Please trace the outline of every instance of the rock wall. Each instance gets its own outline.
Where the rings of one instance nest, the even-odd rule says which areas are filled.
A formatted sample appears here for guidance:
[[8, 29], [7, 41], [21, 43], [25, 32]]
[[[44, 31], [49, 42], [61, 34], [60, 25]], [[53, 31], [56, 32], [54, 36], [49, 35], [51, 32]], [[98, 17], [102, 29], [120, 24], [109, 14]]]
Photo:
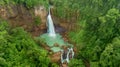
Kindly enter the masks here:
[[40, 17], [42, 22], [45, 23], [46, 23], [47, 12], [44, 6], [35, 6], [34, 11], [35, 16], [36, 16]]
[[[0, 6], [0, 17], [9, 21], [10, 21], [11, 26], [14, 27], [18, 26], [22, 27], [26, 30], [30, 32], [32, 32], [33, 35], [38, 36], [43, 33], [46, 32], [47, 27], [46, 26], [46, 22], [47, 22], [46, 20], [48, 12], [44, 6], [40, 5], [33, 7], [35, 8], [29, 9], [26, 8], [22, 5], [6, 5], [4, 6]], [[73, 21], [71, 22], [66, 21], [68, 20], [63, 19], [53, 16], [54, 15], [53, 11], [55, 7], [54, 6], [51, 10], [52, 18], [55, 25], [55, 29], [57, 33], [60, 33], [65, 32], [72, 29], [72, 27], [73, 29], [75, 25]], [[39, 17], [40, 19], [40, 24], [36, 26], [35, 23], [35, 17]]]
[[[46, 20], [47, 12], [44, 6], [38, 6], [34, 7], [36, 8], [28, 9], [22, 5], [3, 5], [5, 6], [0, 6], [0, 18], [4, 19], [9, 21], [11, 26], [14, 27], [23, 27], [26, 31], [31, 32], [34, 36], [38, 36], [39, 35], [42, 33], [43, 33], [43, 31], [46, 27]], [[40, 21], [40, 24], [36, 26], [35, 23], [35, 17], [39, 17]]]
[[6, 19], [14, 17], [16, 17], [18, 13], [16, 10], [17, 10], [16, 7], [17, 6], [10, 5], [8, 6], [0, 6], [0, 17]]

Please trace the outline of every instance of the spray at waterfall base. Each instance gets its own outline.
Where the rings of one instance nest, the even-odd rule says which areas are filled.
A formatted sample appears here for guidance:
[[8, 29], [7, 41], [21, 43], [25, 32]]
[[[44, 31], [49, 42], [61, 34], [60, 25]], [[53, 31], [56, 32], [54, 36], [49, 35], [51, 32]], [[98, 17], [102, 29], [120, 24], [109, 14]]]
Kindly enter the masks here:
[[[68, 64], [69, 62], [69, 60], [74, 57], [73, 45], [66, 42], [63, 41], [65, 40], [63, 40], [61, 35], [57, 33], [58, 34], [56, 34], [54, 26], [53, 21], [51, 17], [50, 11], [50, 7], [49, 9], [49, 12], [47, 18], [47, 24], [48, 30], [47, 28], [48, 33], [46, 33], [40, 36], [40, 38], [44, 39], [44, 40], [46, 44], [50, 49], [52, 52], [56, 53], [57, 52], [61, 52], [60, 59], [61, 57], [61, 63], [67, 62]], [[57, 47], [56, 45], [57, 43]], [[65, 47], [67, 48], [64, 48]]]

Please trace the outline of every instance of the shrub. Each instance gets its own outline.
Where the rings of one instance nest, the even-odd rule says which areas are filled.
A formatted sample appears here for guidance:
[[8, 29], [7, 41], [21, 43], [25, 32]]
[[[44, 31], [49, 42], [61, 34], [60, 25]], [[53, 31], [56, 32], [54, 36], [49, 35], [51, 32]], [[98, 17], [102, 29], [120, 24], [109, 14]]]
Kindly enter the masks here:
[[20, 67], [26, 67], [26, 66], [30, 67], [28, 66], [33, 67], [48, 67], [48, 66], [50, 62], [49, 58], [47, 56], [47, 51], [46, 51], [36, 44], [35, 42], [29, 34], [25, 31], [24, 30], [23, 28], [18, 28], [12, 29], [9, 31], [5, 29], [10, 28], [6, 26], [8, 25], [4, 25], [8, 23], [7, 22], [1, 22], [0, 27], [3, 27], [1, 28], [0, 28], [1, 32], [0, 33], [0, 62], [4, 61], [2, 62], [4, 63], [0, 63], [0, 66], [5, 67], [14, 67], [12, 66], [17, 67], [15, 66]]

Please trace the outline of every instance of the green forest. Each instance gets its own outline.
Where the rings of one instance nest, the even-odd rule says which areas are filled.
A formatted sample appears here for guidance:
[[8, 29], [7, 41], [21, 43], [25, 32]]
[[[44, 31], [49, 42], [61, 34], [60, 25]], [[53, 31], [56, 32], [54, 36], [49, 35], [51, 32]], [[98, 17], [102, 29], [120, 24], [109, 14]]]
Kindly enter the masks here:
[[[0, 0], [0, 67], [120, 67], [120, 0]], [[58, 60], [58, 61], [54, 59], [53, 55], [57, 55], [55, 53], [50, 50], [45, 46], [46, 44], [44, 40], [45, 39], [38, 39], [36, 38], [45, 33], [47, 29], [46, 20], [48, 14], [49, 8], [49, 6], [52, 6], [51, 11], [51, 13], [54, 25], [55, 25], [55, 29], [58, 29], [58, 33], [62, 36], [63, 40], [68, 42], [74, 46], [74, 50], [75, 54], [74, 58], [70, 59], [70, 63], [65, 63], [66, 65], [61, 64], [60, 60]], [[35, 7], [40, 7], [41, 14], [34, 13]], [[59, 27], [63, 27], [61, 29], [66, 31], [61, 33], [59, 29]], [[56, 44], [55, 44], [55, 46], [60, 46]], [[39, 17], [38, 14], [41, 15]], [[45, 17], [44, 15], [45, 12]]]

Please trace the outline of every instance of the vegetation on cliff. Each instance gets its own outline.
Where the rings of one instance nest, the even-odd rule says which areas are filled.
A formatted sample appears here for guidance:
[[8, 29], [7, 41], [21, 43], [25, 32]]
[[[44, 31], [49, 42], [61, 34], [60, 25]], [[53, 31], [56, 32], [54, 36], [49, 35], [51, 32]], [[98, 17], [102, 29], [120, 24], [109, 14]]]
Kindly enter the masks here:
[[50, 62], [49, 58], [47, 56], [47, 51], [46, 51], [42, 48], [36, 44], [32, 37], [25, 31], [24, 32], [23, 28], [18, 28], [10, 29], [10, 28], [7, 22], [5, 21], [1, 21], [0, 19], [0, 66], [5, 67], [48, 67], [48, 66]]
[[0, 3], [0, 5], [23, 5], [27, 8], [32, 8], [37, 5], [42, 5], [47, 6], [48, 5], [48, 1], [46, 0], [1, 0]]

